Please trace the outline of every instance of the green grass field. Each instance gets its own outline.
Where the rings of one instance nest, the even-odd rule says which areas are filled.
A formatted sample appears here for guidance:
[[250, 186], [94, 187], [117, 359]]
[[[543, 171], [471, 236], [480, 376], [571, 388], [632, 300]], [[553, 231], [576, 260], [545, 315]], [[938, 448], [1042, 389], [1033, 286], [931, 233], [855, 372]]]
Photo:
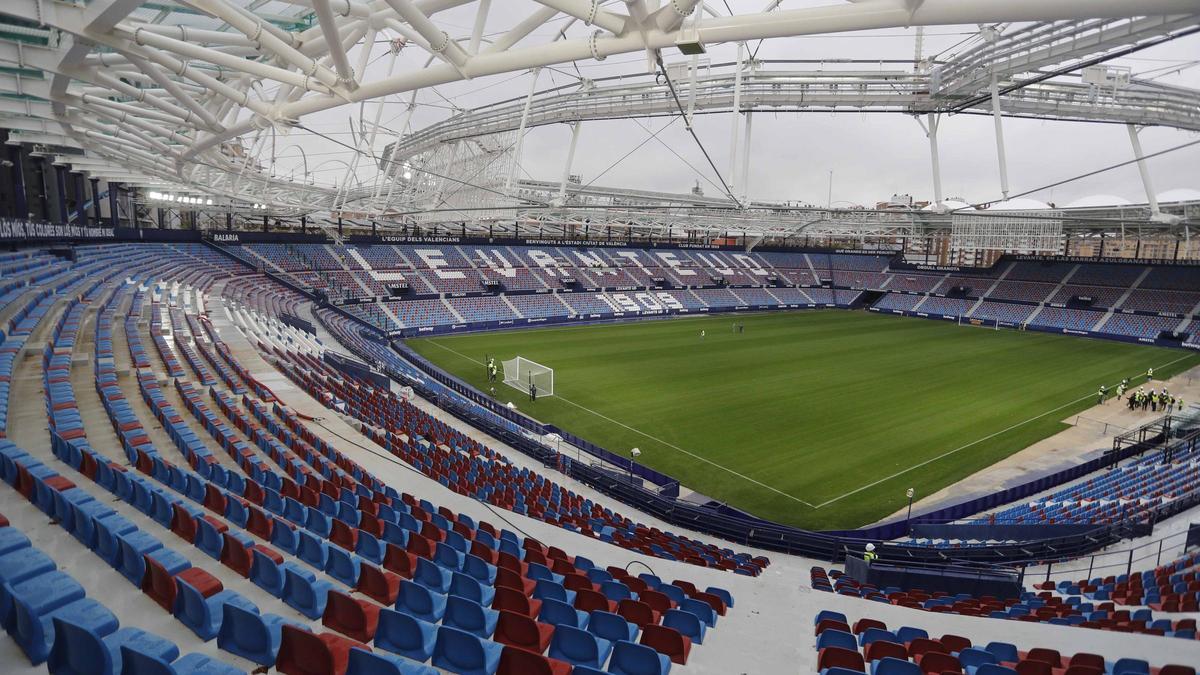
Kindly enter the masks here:
[[731, 315], [589, 326], [564, 327], [419, 339], [408, 344], [435, 363], [486, 392], [485, 353], [502, 360], [521, 355], [555, 369], [555, 395], [532, 403], [519, 391], [498, 383], [497, 396], [542, 421], [553, 423], [616, 453], [640, 447], [641, 461], [704, 494], [769, 519], [814, 529], [852, 528], [883, 518], [903, 507], [906, 487], [925, 496], [1065, 428], [1060, 420], [1093, 405], [1096, 389], [1154, 367], [1156, 376], [1167, 377], [1200, 362], [1200, 355], [1158, 348], [1032, 332], [967, 328], [935, 321], [836, 310], [740, 315], [746, 332], [734, 335]]

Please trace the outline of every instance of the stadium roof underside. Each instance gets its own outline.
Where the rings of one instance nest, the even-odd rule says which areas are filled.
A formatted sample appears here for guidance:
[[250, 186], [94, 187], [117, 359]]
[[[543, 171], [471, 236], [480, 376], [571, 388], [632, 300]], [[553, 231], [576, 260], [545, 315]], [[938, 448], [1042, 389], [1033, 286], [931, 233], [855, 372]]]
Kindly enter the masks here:
[[[40, 155], [93, 177], [149, 189], [183, 192], [204, 197], [195, 209], [312, 217], [315, 223], [340, 216], [387, 227], [403, 223], [463, 222], [472, 228], [518, 223], [591, 224], [668, 231], [677, 228], [782, 236], [832, 231], [880, 234], [946, 228], [954, 215], [827, 210], [649, 193], [630, 201], [617, 189], [592, 188], [600, 197], [580, 203], [580, 186], [510, 180], [497, 198], [476, 208], [438, 209], [400, 174], [401, 165], [433, 175], [418, 162], [454, 142], [472, 139], [486, 155], [485, 139], [543, 123], [680, 114], [680, 103], [692, 114], [753, 110], [933, 114], [990, 114], [994, 89], [1002, 115], [1162, 126], [1200, 131], [1200, 91], [1136, 80], [1112, 88], [1065, 80], [1061, 75], [1200, 30], [1196, 0], [862, 0], [792, 10], [772, 4], [755, 13], [696, 16], [697, 0], [605, 2], [601, 0], [529, 0], [522, 16], [499, 32], [490, 31], [489, 0], [190, 0], [185, 3], [130, 0], [88, 0], [72, 3], [8, 0], [0, 4], [0, 128], [10, 129], [9, 142], [31, 144]], [[645, 54], [636, 72], [484, 105], [398, 137], [358, 134], [347, 154], [381, 168], [386, 181], [324, 184], [278, 172], [264, 146], [316, 113], [449, 83], [579, 61], [602, 60], [615, 54]], [[948, 60], [882, 64], [774, 62], [709, 63], [680, 56], [677, 44], [713, 44], [898, 27], [987, 24], [1020, 21], [1020, 28], [1001, 33]], [[1144, 206], [1062, 219], [1063, 228], [1178, 228], [1181, 221], [1155, 222]], [[408, 67], [368, 77], [369, 44], [388, 42], [393, 63], [400, 50], [423, 50], [425, 67]], [[453, 28], [438, 15], [471, 10], [473, 26]], [[659, 51], [681, 102], [676, 102], [653, 61]], [[554, 39], [536, 32], [554, 20]], [[1188, 219], [1195, 206], [1181, 205], [1175, 214]]]

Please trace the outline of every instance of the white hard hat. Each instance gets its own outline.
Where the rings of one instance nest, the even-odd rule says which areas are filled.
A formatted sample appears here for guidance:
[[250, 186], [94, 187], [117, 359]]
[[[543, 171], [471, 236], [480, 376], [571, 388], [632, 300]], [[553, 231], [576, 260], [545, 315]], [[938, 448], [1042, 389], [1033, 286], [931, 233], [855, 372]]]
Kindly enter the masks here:
[[876, 549], [875, 548], [874, 544], [870, 543], [868, 543], [865, 547], [867, 551], [873, 551]]

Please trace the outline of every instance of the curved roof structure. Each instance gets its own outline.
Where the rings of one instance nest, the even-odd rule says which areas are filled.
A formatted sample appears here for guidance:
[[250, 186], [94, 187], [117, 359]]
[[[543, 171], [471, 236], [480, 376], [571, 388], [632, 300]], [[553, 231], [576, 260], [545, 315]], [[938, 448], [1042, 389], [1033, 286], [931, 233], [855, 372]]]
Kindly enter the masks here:
[[[142, 189], [197, 210], [290, 218], [348, 218], [390, 226], [414, 224], [587, 223], [641, 227], [647, 211], [670, 214], [658, 226], [768, 233], [812, 227], [814, 216], [790, 203], [754, 203], [747, 198], [745, 158], [752, 112], [892, 113], [915, 116], [935, 136], [937, 120], [946, 115], [989, 115], [1200, 130], [1200, 90], [1136, 77], [1105, 62], [1200, 31], [1195, 0], [1009, 0], [870, 0], [757, 8], [736, 1], [728, 13], [693, 1], [513, 0], [493, 9], [490, 0], [191, 0], [187, 3], [99, 0], [76, 4], [9, 0], [0, 7], [0, 128], [9, 129], [8, 143], [30, 144], [39, 155], [87, 176]], [[535, 126], [588, 121], [662, 116], [692, 120], [707, 113], [746, 117], [741, 161], [735, 121], [730, 175], [723, 175], [702, 143], [717, 190], [699, 204], [647, 197], [634, 207], [613, 191], [588, 203], [570, 182], [570, 155], [557, 188], [524, 184], [519, 173], [522, 138]], [[764, 40], [937, 26], [969, 26], [961, 47], [926, 56], [918, 49], [912, 59], [803, 61], [757, 57]], [[697, 54], [722, 45], [739, 45], [735, 61], [715, 63]], [[440, 89], [469, 82], [479, 94], [466, 107]], [[538, 72], [576, 72], [570, 85], [539, 84]], [[818, 218], [861, 230], [859, 215]], [[504, 85], [519, 74], [532, 82], [527, 92]], [[385, 102], [404, 111], [382, 119]]]

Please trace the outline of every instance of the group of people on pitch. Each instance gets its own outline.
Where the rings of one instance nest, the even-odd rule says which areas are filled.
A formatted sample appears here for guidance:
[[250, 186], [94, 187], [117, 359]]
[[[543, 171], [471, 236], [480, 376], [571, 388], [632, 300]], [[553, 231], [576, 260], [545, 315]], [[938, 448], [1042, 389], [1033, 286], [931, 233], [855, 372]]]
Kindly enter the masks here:
[[[1145, 410], [1149, 409], [1153, 412], [1169, 412], [1177, 407], [1181, 411], [1184, 407], [1184, 400], [1169, 393], [1165, 386], [1156, 391], [1152, 388], [1147, 392], [1144, 386], [1139, 388], [1136, 392], [1130, 392], [1129, 378], [1124, 378], [1116, 390], [1116, 398], [1120, 400], [1125, 399], [1130, 410]], [[1098, 392], [1098, 403], [1102, 404], [1106, 401], [1107, 391], [1105, 386], [1101, 385]], [[1147, 382], [1153, 382], [1153, 368], [1147, 370]]]

